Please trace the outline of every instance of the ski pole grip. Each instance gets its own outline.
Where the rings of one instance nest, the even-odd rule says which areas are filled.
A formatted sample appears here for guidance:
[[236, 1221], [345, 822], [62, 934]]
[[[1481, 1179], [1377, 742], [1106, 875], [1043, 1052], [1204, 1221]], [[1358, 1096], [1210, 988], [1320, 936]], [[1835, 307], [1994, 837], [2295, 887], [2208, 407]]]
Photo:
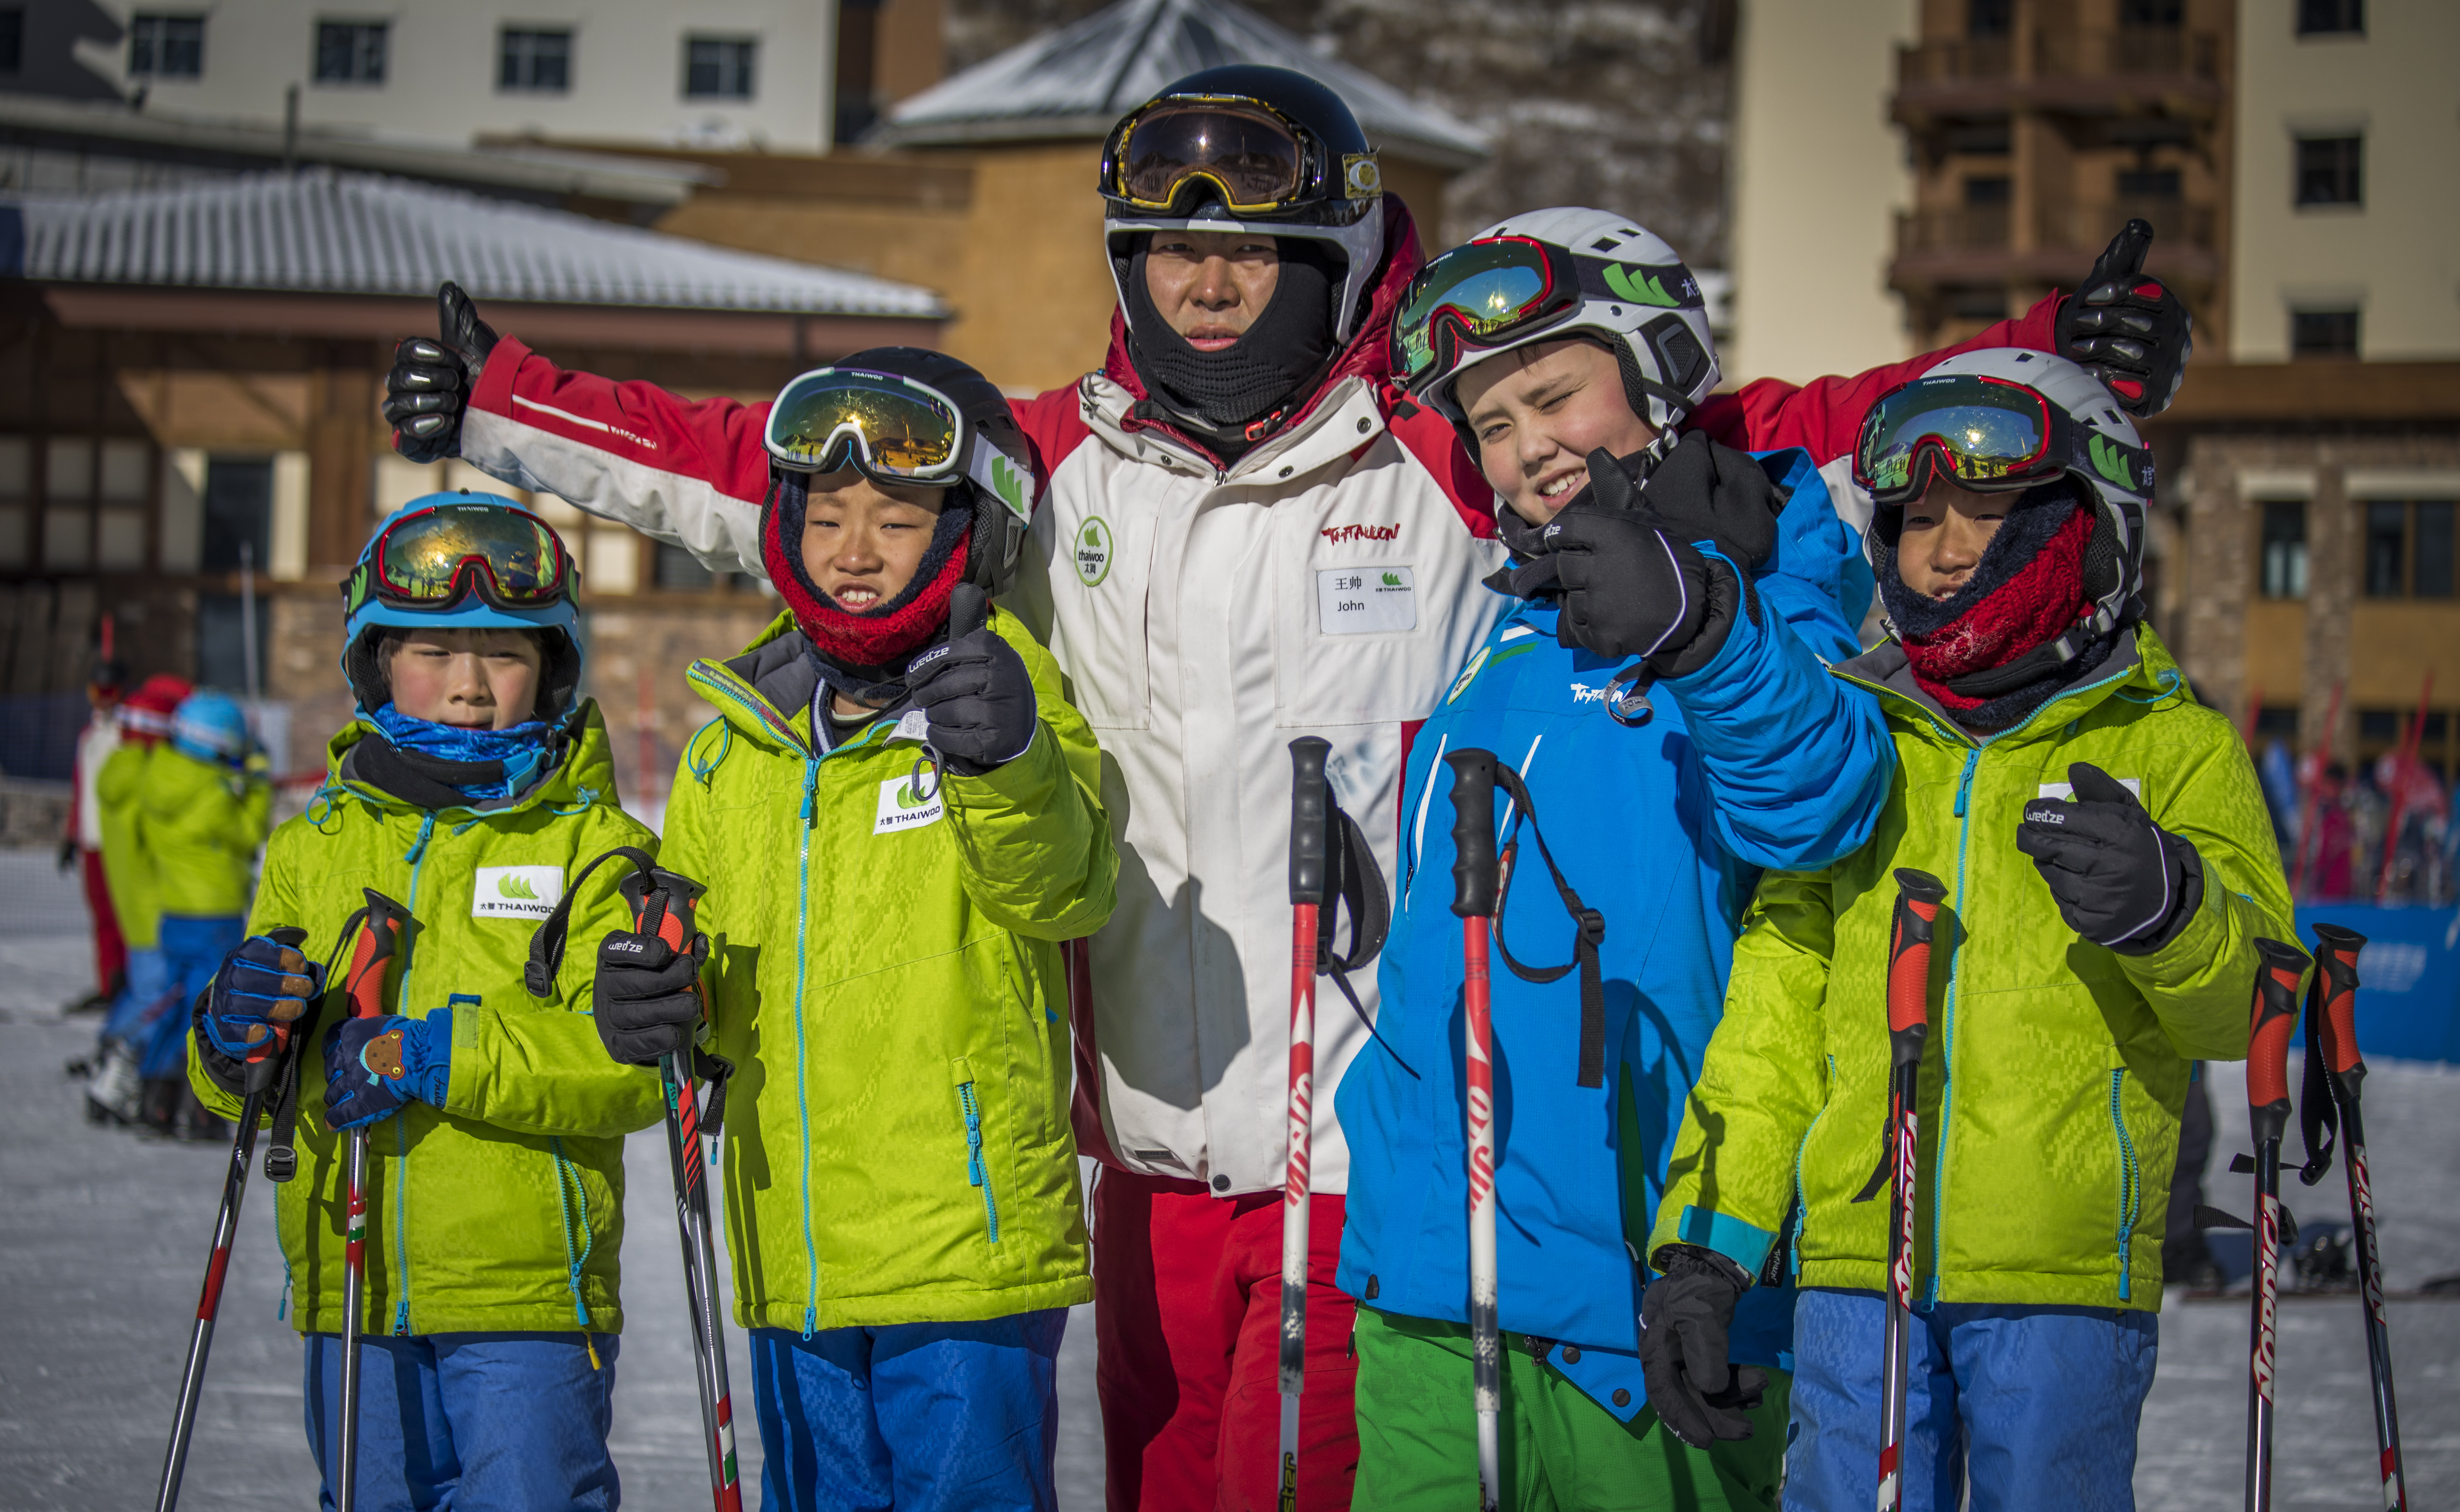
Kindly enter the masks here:
[[703, 884], [665, 869], [632, 872], [618, 884], [619, 892], [632, 909], [634, 933], [654, 934], [678, 953], [685, 951], [694, 931], [697, 897], [705, 891]]
[[1330, 744], [1320, 737], [1308, 736], [1293, 740], [1289, 746], [1293, 770], [1292, 806], [1288, 886], [1292, 905], [1321, 905], [1325, 898], [1326, 872], [1326, 839], [1329, 831], [1327, 786], [1325, 773]]
[[1453, 869], [1456, 891], [1451, 911], [1462, 918], [1494, 916], [1499, 883], [1494, 808], [1496, 764], [1492, 752], [1473, 747], [1454, 751], [1443, 758], [1453, 771], [1452, 797], [1456, 816], [1451, 831], [1456, 853]]
[[2344, 1077], [2363, 1066], [2354, 1027], [2354, 994], [2359, 985], [2357, 964], [2366, 937], [2350, 929], [2329, 923], [2318, 923], [2314, 929], [2320, 944], [2315, 956], [2321, 998], [2322, 1046], [2331, 1071]]
[[2285, 1062], [2288, 1045], [2297, 1021], [2298, 993], [2310, 962], [2306, 954], [2295, 946], [2265, 937], [2254, 941], [2262, 959], [2256, 984], [2246, 1077], [2250, 1108], [2254, 1116], [2256, 1142], [2281, 1137], [2291, 1106]]
[[404, 928], [410, 916], [406, 908], [372, 888], [362, 890], [367, 904], [359, 937], [354, 943], [345, 991], [352, 1018], [382, 1017], [386, 1012], [383, 996], [387, 967], [399, 949]]
[[1894, 912], [1887, 994], [1891, 1036], [1927, 1031], [1927, 998], [1937, 920], [1947, 890], [1936, 875], [1907, 867], [1895, 872], [1898, 893]]

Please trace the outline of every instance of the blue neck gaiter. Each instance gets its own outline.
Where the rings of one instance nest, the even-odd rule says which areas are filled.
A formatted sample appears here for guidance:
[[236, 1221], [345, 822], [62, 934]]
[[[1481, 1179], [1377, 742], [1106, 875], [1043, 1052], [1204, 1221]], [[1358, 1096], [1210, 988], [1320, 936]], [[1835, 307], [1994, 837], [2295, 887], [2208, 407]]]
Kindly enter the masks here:
[[498, 774], [489, 777], [480, 772], [460, 772], [445, 782], [472, 803], [510, 798], [523, 792], [553, 767], [560, 744], [556, 725], [537, 720], [498, 731], [454, 726], [403, 715], [390, 703], [366, 716], [395, 749], [405, 755], [464, 766], [493, 764]]

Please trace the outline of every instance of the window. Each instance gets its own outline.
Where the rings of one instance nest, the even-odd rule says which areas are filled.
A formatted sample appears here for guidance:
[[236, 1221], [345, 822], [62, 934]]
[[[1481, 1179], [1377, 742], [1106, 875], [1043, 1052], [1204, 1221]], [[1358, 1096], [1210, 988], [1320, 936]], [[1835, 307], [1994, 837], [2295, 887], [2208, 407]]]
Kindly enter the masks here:
[[2006, 177], [1973, 177], [1963, 179], [1963, 198], [1966, 205], [2003, 207], [2010, 203], [2012, 195], [2012, 179]]
[[571, 31], [520, 30], [507, 28], [499, 33], [499, 90], [562, 94], [569, 89], [572, 42]]
[[2115, 184], [2117, 196], [2123, 200], [2178, 200], [2181, 196], [2181, 175], [2176, 169], [2122, 169], [2117, 171]]
[[2008, 313], [2007, 292], [2004, 286], [1950, 286], [1944, 292], [1949, 314], [1953, 319], [1968, 321], [1993, 321], [2004, 319]]
[[388, 26], [385, 22], [324, 21], [317, 24], [315, 77], [319, 83], [382, 84], [386, 76]]
[[2353, 358], [2359, 354], [2359, 313], [2355, 310], [2309, 310], [2292, 312], [2291, 352], [2292, 358]]
[[160, 78], [196, 78], [201, 76], [204, 21], [201, 15], [175, 15], [138, 12], [131, 18], [129, 29], [129, 74]]
[[2013, 0], [1967, 0], [1967, 34], [1974, 37], [2004, 37], [2011, 33]]
[[750, 99], [753, 95], [756, 40], [698, 37], [686, 38], [684, 94], [689, 98], [718, 98]]
[[2343, 204], [2355, 206], [2363, 203], [2361, 167], [2363, 137], [2355, 136], [2298, 138], [2296, 145], [2295, 203], [2300, 206]]
[[2369, 598], [2402, 598], [2405, 588], [2404, 556], [2407, 507], [2404, 503], [2376, 501], [2365, 504], [2364, 553], [2365, 593]]
[[2302, 598], [2306, 594], [2307, 563], [2305, 504], [2298, 501], [2267, 501], [2262, 504], [2261, 595], [2268, 598]]
[[715, 585], [716, 576], [683, 547], [664, 542], [654, 542], [653, 585], [662, 590], [684, 592], [707, 592]]
[[2119, 24], [2122, 28], [2174, 30], [2183, 25], [2183, 0], [2119, 0]]
[[2300, 724], [2300, 711], [2296, 706], [2277, 707], [2267, 705], [2258, 710], [2254, 733], [2259, 742], [2277, 739], [2293, 744], [2297, 741]]
[[25, 10], [21, 8], [0, 9], [0, 74], [14, 74], [22, 72]]
[[2413, 536], [2414, 556], [2412, 593], [2417, 598], [2449, 598], [2454, 596], [2454, 501], [2416, 501]]
[[2300, 0], [2297, 6], [2296, 32], [2299, 36], [2364, 32], [2364, 0]]

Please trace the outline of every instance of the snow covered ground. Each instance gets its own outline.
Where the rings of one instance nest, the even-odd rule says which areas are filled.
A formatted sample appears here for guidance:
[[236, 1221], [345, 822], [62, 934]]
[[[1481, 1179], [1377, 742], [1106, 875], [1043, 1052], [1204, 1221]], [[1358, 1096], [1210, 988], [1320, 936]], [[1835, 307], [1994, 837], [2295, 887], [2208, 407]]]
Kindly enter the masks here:
[[[87, 988], [91, 971], [83, 900], [45, 851], [0, 851], [0, 1510], [150, 1507], [155, 1496], [228, 1148], [155, 1142], [85, 1124], [78, 1085], [60, 1076], [63, 1061], [91, 1050], [95, 1019], [61, 1018], [58, 1007]], [[261, 1167], [250, 1184], [180, 1504], [199, 1512], [314, 1507], [318, 1479], [305, 1441], [297, 1334], [276, 1316], [284, 1277]], [[626, 1312], [612, 1443], [626, 1506], [647, 1509], [707, 1506], [708, 1484], [663, 1132], [635, 1134], [627, 1150]], [[1061, 1359], [1060, 1502], [1071, 1509], [1101, 1505], [1101, 1434], [1093, 1397], [1092, 1309], [1072, 1314]], [[742, 1480], [756, 1489], [761, 1460], [744, 1334], [729, 1329]]]
[[[158, 1144], [86, 1124], [61, 1062], [91, 1048], [93, 1018], [63, 1019], [58, 1007], [84, 987], [88, 967], [83, 903], [45, 852], [0, 851], [0, 1510], [80, 1509], [151, 1504], [227, 1148]], [[303, 1439], [297, 1336], [275, 1314], [283, 1279], [262, 1180], [252, 1183], [181, 1502], [197, 1510], [312, 1507], [317, 1480]], [[651, 1129], [630, 1144], [626, 1295], [630, 1320], [619, 1367], [614, 1449], [628, 1505], [644, 1508], [700, 1506], [707, 1488], [662, 1134]], [[2247, 1312], [2242, 1302], [2182, 1304], [2174, 1298], [2162, 1319], [2160, 1368], [2144, 1423], [2136, 1484], [2146, 1512], [2214, 1512], [2241, 1505]], [[2285, 1301], [2281, 1312], [2278, 1506], [2376, 1508], [2365, 1354], [2354, 1299]], [[2434, 1066], [2382, 1065], [2366, 1083], [2372, 1162], [2390, 1286], [2399, 1291], [2460, 1270], [2460, 1073]], [[2392, 1327], [2413, 1506], [2460, 1503], [2460, 1301], [2394, 1303]], [[1099, 1508], [1101, 1434], [1093, 1397], [1092, 1310], [1076, 1310], [1061, 1357], [1060, 1501], [1071, 1512]], [[2245, 1145], [2243, 1090], [2237, 1067], [2215, 1067], [2212, 1091], [2220, 1124], [2208, 1200], [2244, 1213], [2247, 1180], [2225, 1174], [2227, 1154]], [[733, 1374], [745, 1482], [756, 1486], [760, 1460], [743, 1334], [732, 1333]], [[2315, 1189], [2291, 1186], [2288, 1204], [2303, 1222], [2346, 1218], [2339, 1173]]]

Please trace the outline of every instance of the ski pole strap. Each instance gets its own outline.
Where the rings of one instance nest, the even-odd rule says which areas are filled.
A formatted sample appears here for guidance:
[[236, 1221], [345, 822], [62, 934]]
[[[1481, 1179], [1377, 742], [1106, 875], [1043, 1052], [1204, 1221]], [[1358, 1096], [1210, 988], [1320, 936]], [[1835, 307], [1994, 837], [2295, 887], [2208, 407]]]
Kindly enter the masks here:
[[1529, 793], [1520, 776], [1498, 763], [1493, 767], [1495, 786], [1503, 789], [1515, 805], [1503, 853], [1516, 854], [1517, 830], [1526, 820], [1561, 902], [1576, 928], [1573, 960], [1554, 967], [1531, 968], [1515, 957], [1503, 936], [1513, 869], [1505, 868], [1498, 883], [1494, 935], [1499, 956], [1516, 977], [1536, 985], [1551, 984], [1578, 968], [1580, 998], [1580, 1025], [1577, 1084], [1586, 1089], [1602, 1086], [1603, 1024], [1601, 948], [1606, 932], [1602, 913], [1587, 907], [1558, 867], [1546, 843]]
[[2356, 965], [2366, 937], [2343, 927], [2326, 923], [2317, 925], [2316, 971], [2309, 983], [2305, 1007], [2305, 1057], [2300, 1103], [2300, 1124], [2305, 1158], [2298, 1173], [2301, 1184], [2316, 1185], [2331, 1169], [2343, 1098], [2354, 1099], [2365, 1073], [2354, 1032], [2353, 1006], [2358, 980]]
[[581, 883], [601, 865], [619, 857], [632, 862], [638, 874], [652, 874], [656, 871], [654, 858], [637, 847], [625, 846], [613, 848], [589, 861], [572, 880], [551, 913], [533, 934], [524, 970], [524, 985], [533, 998], [545, 998], [553, 996], [555, 980], [563, 961], [572, 907], [581, 891]]

